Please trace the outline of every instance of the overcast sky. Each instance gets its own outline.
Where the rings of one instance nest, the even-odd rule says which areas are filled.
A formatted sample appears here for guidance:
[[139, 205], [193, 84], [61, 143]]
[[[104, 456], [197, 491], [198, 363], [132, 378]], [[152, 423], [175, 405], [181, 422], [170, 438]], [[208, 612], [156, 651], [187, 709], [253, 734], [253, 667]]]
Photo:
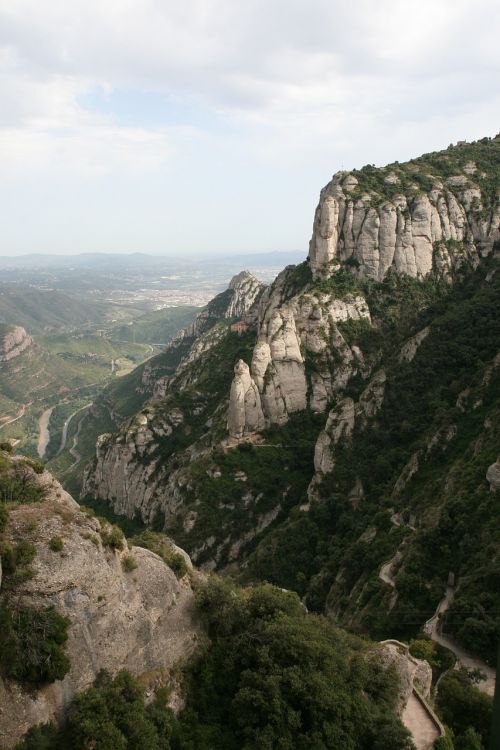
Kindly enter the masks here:
[[355, 3], [333, 0], [0, 0], [0, 255], [34, 252], [143, 252], [199, 255], [307, 248], [318, 191], [338, 169], [403, 160], [463, 139], [472, 140], [498, 132], [500, 117], [498, 0], [359, 0]]

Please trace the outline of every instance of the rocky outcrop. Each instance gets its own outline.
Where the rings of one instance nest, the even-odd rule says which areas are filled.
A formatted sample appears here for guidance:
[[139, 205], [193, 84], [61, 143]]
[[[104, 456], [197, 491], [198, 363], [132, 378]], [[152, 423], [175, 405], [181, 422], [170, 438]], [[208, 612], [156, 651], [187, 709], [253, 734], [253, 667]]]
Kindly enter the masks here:
[[231, 280], [228, 288], [232, 293], [229, 297], [227, 309], [224, 315], [225, 318], [240, 317], [245, 317], [264, 290], [265, 285], [250, 272], [245, 270], [234, 276]]
[[414, 688], [425, 698], [429, 698], [432, 682], [432, 669], [427, 661], [415, 658], [409, 652], [407, 645], [394, 641], [386, 641], [370, 656], [379, 662], [385, 670], [394, 669], [399, 679], [397, 703], [397, 711], [400, 715], [406, 706]]
[[322, 475], [330, 473], [334, 470], [335, 462], [335, 448], [338, 443], [343, 443], [351, 437], [356, 423], [362, 428], [366, 426], [367, 420], [373, 418], [381, 409], [384, 397], [386, 380], [386, 374], [384, 370], [378, 370], [362, 393], [357, 404], [350, 398], [343, 398], [336, 407], [330, 411], [325, 427], [320, 433], [315, 446], [314, 461], [315, 470], [318, 475], [313, 481], [315, 487]]
[[[360, 295], [349, 294], [341, 299], [332, 294], [301, 287], [298, 293], [290, 293], [290, 281], [295, 269], [286, 269], [265, 292], [259, 304], [257, 326], [257, 341], [254, 348], [251, 365], [251, 376], [259, 391], [265, 426], [285, 423], [290, 414], [304, 409], [308, 406], [315, 412], [323, 412], [329, 403], [346, 385], [352, 375], [366, 367], [361, 350], [347, 344], [336, 324], [350, 320], [370, 320], [370, 313], [365, 299]], [[250, 426], [244, 426], [243, 432], [251, 431]]]
[[350, 438], [354, 429], [355, 419], [355, 406], [354, 401], [350, 398], [346, 398], [341, 401], [336, 409], [331, 411], [324, 429], [320, 434], [316, 443], [314, 457], [314, 461], [315, 471], [322, 474], [330, 473], [333, 469], [335, 464], [334, 457], [334, 448], [339, 442]]
[[430, 327], [427, 326], [412, 337], [402, 346], [399, 357], [399, 362], [411, 362], [414, 358], [418, 349], [430, 332]]
[[490, 490], [493, 492], [497, 492], [500, 491], [500, 457], [496, 462], [489, 466], [486, 474], [486, 478], [490, 486]]
[[25, 329], [19, 326], [10, 327], [0, 324], [0, 362], [8, 362], [21, 354], [33, 344], [33, 340], [27, 333]]
[[328, 277], [340, 264], [350, 262], [360, 278], [369, 278], [382, 281], [390, 269], [417, 278], [423, 278], [435, 269], [447, 274], [465, 262], [475, 265], [480, 258], [491, 253], [494, 243], [499, 237], [500, 209], [496, 209], [492, 215], [485, 214], [481, 190], [469, 175], [459, 175], [448, 179], [445, 185], [431, 175], [427, 176], [433, 187], [423, 194], [402, 169], [400, 177], [391, 171], [385, 179], [394, 185], [399, 178], [402, 191], [384, 200], [384, 191], [362, 190], [362, 183], [354, 175], [344, 172], [337, 173], [322, 191], [314, 220], [313, 234], [310, 244], [310, 263], [314, 278]]
[[248, 365], [240, 359], [236, 364], [234, 370], [235, 374], [231, 388], [229, 403], [228, 420], [228, 428], [230, 436], [238, 438], [243, 436], [247, 432], [256, 432], [263, 429], [265, 423], [261, 405], [260, 396], [257, 386], [251, 377]]
[[172, 340], [168, 347], [171, 348], [184, 338], [196, 339], [209, 330], [218, 321], [235, 317], [244, 318], [251, 310], [262, 294], [266, 285], [248, 271], [242, 271], [231, 279], [227, 289], [218, 295], [197, 315], [192, 323]]
[[[91, 684], [100, 668], [115, 673], [124, 667], [150, 683], [168, 684], [171, 670], [191, 655], [200, 634], [194, 615], [194, 597], [188, 576], [179, 580], [161, 558], [146, 549], [135, 547], [114, 550], [102, 544], [100, 522], [82, 512], [77, 504], [46, 471], [40, 478], [48, 491], [43, 502], [12, 507], [5, 542], [15, 542], [22, 535], [37, 547], [32, 566], [34, 576], [16, 587], [16, 602], [32, 606], [53, 606], [70, 621], [66, 651], [72, 667], [64, 679], [39, 689], [26, 690], [12, 680], [0, 679], [0, 741], [3, 747], [11, 747], [31, 725], [59, 718], [75, 692], [84, 689]], [[58, 535], [65, 545], [60, 553], [50, 550], [49, 540]], [[130, 555], [137, 566], [132, 572], [125, 572], [121, 560]]]

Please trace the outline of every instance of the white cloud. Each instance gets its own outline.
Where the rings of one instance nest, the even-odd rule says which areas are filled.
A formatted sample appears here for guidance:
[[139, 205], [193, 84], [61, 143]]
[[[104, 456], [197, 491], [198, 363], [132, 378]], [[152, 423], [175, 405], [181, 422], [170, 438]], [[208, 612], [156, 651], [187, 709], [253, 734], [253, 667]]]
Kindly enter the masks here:
[[[403, 158], [463, 138], [478, 137], [495, 132], [500, 104], [497, 82], [500, 62], [495, 24], [497, 0], [421, 0], [418, 4], [392, 0], [362, 0], [349, 4], [336, 0], [185, 0], [0, 0], [0, 170], [19, 184], [36, 174], [41, 182], [55, 180], [70, 192], [76, 180], [97, 181], [113, 175], [125, 189], [129, 180], [131, 202], [137, 182], [170, 170], [174, 183], [222, 180], [221, 163], [245, 164], [251, 158], [257, 211], [261, 182], [274, 183], [277, 194], [302, 170], [314, 181], [326, 179], [336, 167]], [[134, 93], [163, 95], [173, 113], [173, 123], [163, 114], [135, 113], [133, 125], [114, 104], [113, 93], [121, 93], [134, 107]], [[238, 204], [237, 192], [221, 185], [217, 193], [233, 215], [244, 215], [248, 207]], [[227, 223], [222, 207], [211, 206], [210, 222]], [[96, 106], [96, 91], [109, 93], [109, 108]], [[258, 242], [256, 230], [248, 241]], [[184, 228], [173, 237], [186, 237]]]

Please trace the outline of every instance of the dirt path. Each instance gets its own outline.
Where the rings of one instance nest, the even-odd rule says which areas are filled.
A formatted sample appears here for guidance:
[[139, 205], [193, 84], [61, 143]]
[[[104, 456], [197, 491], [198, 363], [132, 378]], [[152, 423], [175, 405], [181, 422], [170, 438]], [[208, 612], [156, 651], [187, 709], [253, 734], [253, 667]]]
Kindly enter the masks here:
[[37, 450], [39, 457], [42, 458], [44, 457], [46, 449], [50, 439], [50, 433], [48, 427], [51, 415], [53, 411], [54, 407], [50, 407], [43, 412], [39, 419], [39, 436]]
[[[77, 449], [78, 442], [81, 429], [81, 427], [86, 417], [88, 412], [87, 412], [79, 419], [76, 432], [73, 438], [73, 444], [69, 451], [69, 452], [74, 459], [74, 463], [70, 465], [66, 471], [72, 468], [81, 461], [81, 455]], [[85, 408], [92, 405], [88, 403], [87, 407], [82, 407]]]
[[439, 604], [434, 614], [425, 624], [423, 630], [431, 639], [452, 651], [456, 655], [458, 666], [463, 666], [469, 670], [478, 669], [485, 674], [485, 679], [476, 685], [481, 691], [490, 695], [494, 695], [496, 673], [494, 669], [478, 658], [469, 653], [453, 640], [440, 632], [440, 621], [439, 616], [445, 612], [450, 606], [453, 600], [455, 591], [453, 587], [447, 586], [445, 595]]
[[15, 422], [20, 419], [25, 415], [26, 411], [27, 405], [23, 404], [21, 407], [19, 414], [15, 417], [7, 421], [0, 424], [0, 429], [9, 425]]
[[440, 735], [438, 728], [425, 709], [421, 702], [417, 697], [413, 691], [402, 714], [402, 722], [411, 733], [414, 744], [418, 750], [430, 750], [434, 742]]
[[86, 404], [73, 412], [65, 421], [63, 425], [62, 435], [61, 439], [61, 443], [57, 455], [58, 455], [65, 449], [67, 440], [67, 436], [69, 425], [74, 416], [84, 409], [88, 408], [92, 404], [90, 403]]

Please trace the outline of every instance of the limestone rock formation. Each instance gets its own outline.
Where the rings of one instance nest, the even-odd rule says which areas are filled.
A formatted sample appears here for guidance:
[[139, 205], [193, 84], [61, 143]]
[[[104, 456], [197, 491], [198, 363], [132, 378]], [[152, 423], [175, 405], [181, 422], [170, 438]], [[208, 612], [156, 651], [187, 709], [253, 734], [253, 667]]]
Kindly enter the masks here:
[[325, 474], [331, 472], [334, 467], [334, 461], [333, 448], [342, 440], [348, 439], [352, 434], [355, 422], [355, 406], [354, 401], [350, 398], [346, 398], [341, 401], [336, 409], [331, 411], [324, 429], [320, 434], [315, 447], [314, 462], [315, 470], [320, 473]]
[[384, 669], [394, 668], [399, 678], [399, 689], [397, 701], [397, 711], [400, 715], [407, 704], [414, 686], [424, 698], [429, 699], [432, 682], [432, 669], [427, 661], [415, 658], [408, 651], [408, 647], [395, 641], [386, 641], [381, 644], [380, 648], [373, 652], [372, 657], [381, 663]]
[[[115, 673], [124, 667], [146, 679], [168, 683], [169, 671], [192, 654], [200, 633], [194, 619], [194, 597], [188, 577], [178, 580], [172, 571], [158, 556], [143, 548], [134, 547], [120, 551], [102, 545], [100, 522], [82, 512], [77, 504], [46, 471], [39, 479], [48, 491], [43, 502], [17, 506], [12, 509], [5, 541], [12, 542], [29, 534], [29, 540], [37, 547], [32, 566], [35, 575], [16, 587], [16, 599], [23, 604], [43, 607], [51, 605], [70, 620], [69, 635], [66, 651], [71, 663], [71, 670], [62, 680], [38, 689], [26, 690], [12, 680], [0, 679], [0, 744], [10, 748], [31, 725], [57, 719], [76, 692], [90, 686], [100, 668]], [[124, 571], [121, 560], [128, 554], [133, 557], [137, 566], [130, 574]], [[59, 535], [65, 544], [61, 553], [50, 550], [49, 540]]]
[[265, 423], [258, 389], [251, 377], [248, 365], [240, 359], [236, 364], [234, 370], [235, 374], [231, 388], [229, 404], [228, 421], [228, 429], [231, 436], [237, 438], [241, 437], [247, 432], [256, 432], [263, 429]]
[[333, 471], [335, 464], [335, 447], [339, 442], [343, 442], [351, 437], [357, 420], [363, 428], [366, 424], [368, 419], [373, 418], [382, 407], [385, 392], [386, 372], [382, 369], [375, 374], [361, 394], [359, 400], [356, 404], [351, 398], [343, 398], [336, 407], [330, 411], [324, 430], [320, 432], [315, 447], [314, 462], [315, 470], [319, 476], [313, 481], [315, 486], [321, 476]]
[[232, 291], [227, 308], [224, 317], [228, 318], [237, 317], [244, 317], [250, 310], [258, 298], [263, 292], [265, 285], [251, 273], [245, 270], [236, 275], [231, 279], [228, 289]]
[[[434, 267], [446, 273], [466, 261], [473, 265], [482, 257], [492, 252], [494, 242], [499, 236], [500, 212], [498, 208], [491, 220], [484, 216], [481, 190], [469, 174], [447, 179], [447, 185], [429, 176], [434, 183], [428, 193], [421, 194], [411, 181], [400, 192], [385, 200], [372, 191], [363, 191], [359, 183], [353, 191], [353, 175], [340, 171], [323, 190], [316, 211], [310, 249], [310, 261], [314, 279], [328, 276], [340, 264], [349, 261], [355, 266], [360, 277], [382, 281], [390, 268], [416, 278], [424, 278]], [[386, 183], [393, 184], [401, 178], [392, 171], [385, 178]], [[463, 244], [465, 250], [452, 246], [454, 242]]]
[[7, 362], [17, 357], [32, 345], [33, 341], [31, 337], [27, 333], [25, 329], [19, 326], [7, 326], [0, 323], [0, 362]]
[[410, 362], [413, 360], [420, 345], [428, 335], [431, 329], [427, 326], [412, 337], [402, 346], [399, 357], [399, 362]]

